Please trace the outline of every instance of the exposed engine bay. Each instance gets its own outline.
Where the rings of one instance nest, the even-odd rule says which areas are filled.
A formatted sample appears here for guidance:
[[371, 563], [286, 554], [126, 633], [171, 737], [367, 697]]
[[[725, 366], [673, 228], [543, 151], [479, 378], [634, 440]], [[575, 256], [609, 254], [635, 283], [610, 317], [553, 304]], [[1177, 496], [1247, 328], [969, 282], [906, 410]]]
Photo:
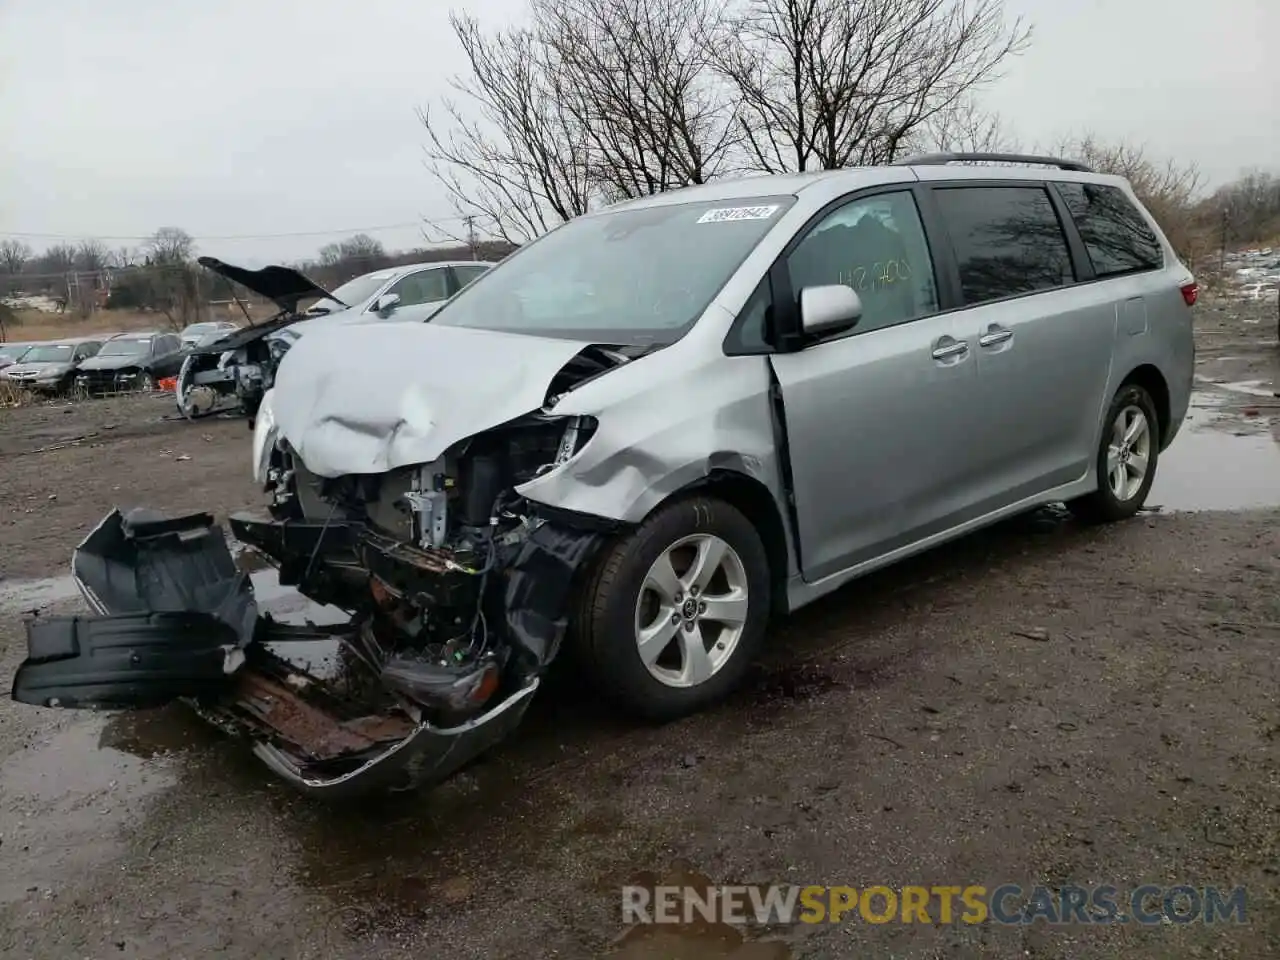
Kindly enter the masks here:
[[[547, 414], [559, 396], [638, 355], [644, 348], [585, 347], [551, 382], [543, 409], [453, 443], [436, 461], [381, 473], [323, 477], [312, 474], [283, 438], [273, 444], [264, 478], [271, 518], [237, 515], [228, 521], [233, 538], [277, 567], [280, 583], [350, 619], [326, 626], [284, 624], [259, 611], [250, 577], [238, 568], [224, 531], [206, 514], [170, 519], [143, 512], [109, 514], [74, 554], [73, 575], [98, 617], [49, 617], [28, 623], [29, 656], [14, 679], [13, 698], [48, 707], [146, 708], [181, 698], [221, 729], [253, 740], [255, 752], [278, 774], [307, 791], [328, 795], [417, 787], [443, 780], [514, 729], [568, 632], [574, 588], [616, 525], [598, 518], [564, 515], [521, 498], [514, 488], [570, 460], [596, 430], [594, 418]], [[320, 677], [277, 653], [279, 644], [301, 641], [337, 645], [339, 667], [334, 676]]]
[[297, 308], [305, 299], [324, 298], [337, 302], [333, 295], [293, 269], [279, 266], [250, 270], [225, 263], [212, 257], [202, 257], [197, 260], [203, 267], [272, 301], [280, 310], [272, 317], [191, 349], [179, 373], [175, 392], [179, 411], [189, 418], [211, 414], [233, 401], [248, 418], [253, 419], [266, 391], [272, 387], [277, 366], [291, 344], [290, 326], [306, 318]]
[[271, 510], [278, 523], [270, 527], [272, 541], [258, 539], [259, 527], [243, 529], [244, 541], [281, 563], [281, 580], [313, 599], [363, 613], [362, 639], [380, 665], [383, 685], [413, 701], [438, 722], [458, 722], [481, 710], [498, 691], [503, 677], [530, 677], [556, 655], [565, 627], [551, 612], [559, 605], [549, 583], [539, 583], [541, 608], [517, 596], [521, 572], [536, 558], [544, 571], [555, 555], [573, 559], [566, 576], [581, 562], [594, 535], [556, 527], [512, 492], [514, 487], [567, 459], [591, 434], [585, 419], [534, 416], [470, 438], [432, 464], [387, 473], [326, 479], [311, 475], [283, 443], [274, 453], [268, 481]]

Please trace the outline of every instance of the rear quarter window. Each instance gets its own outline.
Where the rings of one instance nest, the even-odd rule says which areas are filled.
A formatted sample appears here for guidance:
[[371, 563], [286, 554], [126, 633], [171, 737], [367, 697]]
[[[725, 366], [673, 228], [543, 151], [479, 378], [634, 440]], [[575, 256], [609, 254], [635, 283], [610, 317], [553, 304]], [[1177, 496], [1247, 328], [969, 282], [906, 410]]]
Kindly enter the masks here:
[[1108, 185], [1077, 183], [1057, 183], [1057, 188], [1081, 236], [1097, 276], [1101, 278], [1161, 268], [1164, 263], [1164, 253], [1158, 238], [1144, 217], [1121, 189]]

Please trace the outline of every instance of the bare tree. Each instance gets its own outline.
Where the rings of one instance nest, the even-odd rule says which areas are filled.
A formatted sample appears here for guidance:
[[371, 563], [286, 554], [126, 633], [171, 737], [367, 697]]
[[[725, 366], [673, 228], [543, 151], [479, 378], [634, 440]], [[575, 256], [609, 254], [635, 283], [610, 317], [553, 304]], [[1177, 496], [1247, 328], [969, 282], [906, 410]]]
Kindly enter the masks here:
[[344, 256], [341, 245], [337, 242], [331, 242], [321, 247], [318, 252], [318, 262], [323, 267], [333, 267], [338, 265], [343, 260]]
[[716, 71], [712, 49], [720, 24], [720, 6], [711, 0], [533, 0], [534, 20], [552, 51], [556, 71], [552, 78], [559, 102], [565, 104], [579, 128], [586, 132], [590, 149], [589, 172], [591, 180], [610, 200], [646, 195], [681, 186], [703, 182], [727, 170], [737, 134], [736, 112]]
[[145, 248], [152, 264], [161, 264], [184, 263], [189, 260], [194, 248], [193, 238], [184, 230], [174, 227], [162, 227], [145, 242]]
[[76, 252], [75, 267], [79, 270], [96, 272], [105, 269], [109, 262], [110, 252], [105, 244], [95, 239], [85, 239], [78, 244]]
[[33, 255], [33, 249], [25, 242], [15, 239], [8, 239], [0, 242], [0, 264], [7, 273], [16, 275], [21, 272]]
[[62, 243], [49, 246], [39, 259], [41, 271], [50, 274], [65, 274], [74, 269], [77, 251], [73, 245]]
[[966, 96], [939, 111], [922, 125], [912, 139], [911, 150], [925, 152], [1012, 153], [1021, 151], [1019, 139], [1005, 126], [1000, 116], [982, 109], [974, 97]]
[[591, 198], [586, 132], [561, 100], [553, 51], [533, 27], [514, 27], [486, 35], [476, 18], [453, 13], [449, 21], [469, 63], [469, 76], [451, 81], [462, 102], [445, 97], [436, 107], [418, 110], [429, 139], [426, 150], [428, 167], [443, 186], [460, 216], [474, 215], [486, 231], [510, 243], [519, 243], [588, 210]]
[[1091, 132], [1082, 135], [1064, 137], [1054, 151], [1059, 155], [1081, 160], [1096, 171], [1126, 178], [1139, 198], [1159, 223], [1173, 246], [1184, 259], [1191, 260], [1204, 253], [1209, 240], [1196, 215], [1196, 207], [1204, 178], [1196, 165], [1152, 158], [1143, 146], [1122, 142], [1107, 142]]
[[137, 250], [126, 245], [123, 245], [110, 252], [108, 265], [120, 269], [124, 269], [132, 267], [136, 265], [139, 258], [139, 255]]
[[1003, 62], [1024, 49], [1031, 35], [1020, 19], [1007, 23], [1002, 0], [805, 0], [747, 0], [741, 12], [730, 18], [725, 40], [719, 44], [721, 68], [741, 98], [742, 126], [753, 164], [765, 172], [803, 171], [888, 162], [900, 155], [923, 125], [997, 77]]
[[145, 304], [165, 315], [169, 328], [176, 331], [200, 319], [203, 305], [198, 274], [190, 263], [182, 261], [165, 262], [157, 259], [154, 252], [152, 262], [143, 272], [143, 295]]
[[1280, 236], [1280, 177], [1260, 170], [1245, 171], [1237, 180], [1219, 188], [1205, 201], [1201, 212], [1206, 221], [1215, 223], [1225, 242], [1266, 243]]
[[385, 258], [386, 254], [383, 244], [379, 241], [365, 234], [356, 234], [340, 242], [338, 246], [343, 256], [350, 259], [380, 259]]

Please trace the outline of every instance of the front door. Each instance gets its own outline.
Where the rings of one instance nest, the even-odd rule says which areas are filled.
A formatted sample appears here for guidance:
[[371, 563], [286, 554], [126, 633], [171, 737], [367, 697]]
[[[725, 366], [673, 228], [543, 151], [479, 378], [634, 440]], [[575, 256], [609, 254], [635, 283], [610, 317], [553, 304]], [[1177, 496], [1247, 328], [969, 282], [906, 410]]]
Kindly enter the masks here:
[[787, 259], [794, 295], [807, 286], [844, 282], [859, 291], [864, 314], [852, 331], [794, 352], [770, 357], [783, 396], [804, 579], [811, 582], [903, 547], [962, 522], [973, 501], [978, 480], [970, 466], [972, 434], [980, 413], [973, 408], [976, 374], [973, 343], [966, 341], [952, 315], [940, 315], [933, 262], [911, 191], [902, 190], [862, 197], [840, 206], [815, 225]]

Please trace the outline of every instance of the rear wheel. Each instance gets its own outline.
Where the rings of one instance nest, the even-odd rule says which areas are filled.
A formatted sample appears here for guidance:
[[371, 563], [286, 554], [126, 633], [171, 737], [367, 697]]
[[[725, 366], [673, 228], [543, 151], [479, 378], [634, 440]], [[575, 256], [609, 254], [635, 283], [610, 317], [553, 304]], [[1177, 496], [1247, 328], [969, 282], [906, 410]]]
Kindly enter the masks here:
[[766, 552], [756, 528], [737, 509], [718, 499], [694, 497], [666, 505], [604, 553], [586, 587], [574, 630], [585, 668], [600, 687], [626, 711], [649, 719], [668, 720], [692, 713], [725, 697], [740, 681], [763, 642], [770, 603], [771, 580]]
[[1146, 390], [1135, 384], [1127, 384], [1118, 391], [1107, 413], [1095, 463], [1098, 487], [1094, 492], [1067, 504], [1072, 513], [1086, 523], [1114, 522], [1133, 516], [1144, 504], [1154, 479], [1159, 455], [1159, 422], [1154, 403]]

